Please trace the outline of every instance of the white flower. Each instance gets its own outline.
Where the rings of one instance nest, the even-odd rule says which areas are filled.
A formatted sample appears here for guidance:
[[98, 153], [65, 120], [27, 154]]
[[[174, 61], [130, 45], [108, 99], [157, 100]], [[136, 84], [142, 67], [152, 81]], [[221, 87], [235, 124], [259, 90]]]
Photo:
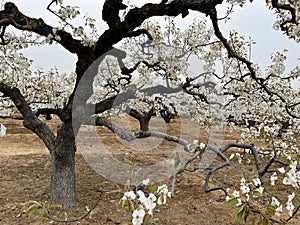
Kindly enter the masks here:
[[259, 193], [263, 194], [263, 191], [264, 189], [261, 185], [260, 187], [255, 189], [255, 191], [259, 192]]
[[283, 182], [283, 184], [287, 185], [291, 185], [296, 188], [299, 188], [300, 184], [300, 171], [297, 172], [297, 161], [294, 161], [290, 166], [289, 165], [290, 169], [286, 174], [286, 177], [284, 177]]
[[153, 214], [153, 210], [156, 206], [156, 199], [157, 199], [155, 195], [152, 193], [150, 193], [148, 197], [146, 197], [143, 191], [139, 190], [137, 192], [138, 196], [139, 194], [139, 199], [138, 199], [140, 202], [143, 208], [144, 207], [146, 209], [147, 213], [151, 215]]
[[243, 194], [248, 193], [249, 193], [250, 189], [248, 186], [243, 185], [240, 187], [240, 191], [241, 190]]
[[278, 177], [276, 172], [274, 172], [270, 178], [271, 182], [271, 185], [275, 185], [275, 181], [278, 180]]
[[53, 38], [57, 41], [61, 41], [61, 37], [57, 35]]
[[250, 189], [246, 183], [246, 182], [245, 178], [242, 178], [241, 181], [240, 185], [240, 189], [244, 195], [245, 194], [246, 194], [250, 192]]
[[150, 193], [148, 199], [147, 197], [147, 201], [146, 201], [144, 206], [147, 210], [147, 212], [149, 215], [153, 215], [153, 210], [156, 206], [156, 199], [157, 199], [155, 195], [152, 193]]
[[45, 40], [46, 43], [51, 44], [53, 39], [53, 35], [49, 33]]
[[133, 219], [132, 217], [132, 224], [135, 225], [141, 225], [143, 224], [143, 220], [145, 215], [145, 211], [142, 209], [138, 209], [134, 210], [134, 211], [132, 215]]
[[150, 180], [148, 177], [147, 179], [143, 180], [142, 183], [145, 187], [146, 186], [149, 184]]
[[147, 198], [144, 193], [143, 191], [139, 190], [137, 192], [138, 196], [139, 194], [139, 199], [138, 200], [143, 204], [145, 204], [147, 202]]
[[261, 182], [259, 178], [254, 178], [256, 179], [253, 179], [254, 184], [257, 188], [258, 187], [261, 185]]
[[226, 198], [226, 202], [227, 202], [232, 199], [229, 195], [226, 195], [225, 200]]
[[277, 207], [275, 211], [275, 215], [279, 217], [280, 215], [281, 217], [282, 209], [282, 205], [281, 205]]
[[288, 201], [292, 201], [294, 199], [295, 195], [294, 191], [291, 195], [288, 195]]
[[280, 206], [280, 203], [276, 197], [272, 197], [271, 200], [272, 200], [271, 203], [272, 206]]
[[157, 189], [157, 193], [159, 197], [157, 201], [158, 206], [159, 205], [166, 204], [166, 199], [167, 197], [171, 197], [172, 193], [171, 195], [171, 192], [168, 192], [168, 188], [167, 185], [164, 184], [160, 186]]
[[294, 191], [292, 194], [288, 196], [288, 200], [286, 204], [286, 208], [288, 211], [289, 216], [292, 216], [293, 215], [293, 211], [295, 208], [292, 202], [292, 201], [295, 196]]
[[233, 194], [232, 192], [233, 197], [237, 197], [236, 198], [240, 197], [239, 191], [235, 191], [237, 190], [233, 191]]
[[205, 149], [206, 145], [205, 144], [201, 142], [199, 146], [201, 150], [202, 148], [202, 150]]
[[122, 200], [134, 200], [136, 197], [135, 193], [132, 191], [128, 191], [130, 192], [125, 192], [122, 198]]
[[168, 190], [168, 188], [166, 184], [164, 184], [162, 185], [157, 187], [157, 192], [158, 194], [162, 193], [167, 194]]

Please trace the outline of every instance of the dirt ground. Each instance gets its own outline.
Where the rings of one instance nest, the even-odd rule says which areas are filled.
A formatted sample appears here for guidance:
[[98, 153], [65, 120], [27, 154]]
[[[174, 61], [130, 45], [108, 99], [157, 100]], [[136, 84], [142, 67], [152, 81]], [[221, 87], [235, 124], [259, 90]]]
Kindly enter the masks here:
[[[7, 127], [7, 136], [0, 138], [0, 224], [16, 225], [41, 224], [59, 224], [49, 219], [42, 220], [37, 216], [29, 216], [26, 210], [29, 206], [28, 201], [33, 199], [46, 205], [49, 200], [50, 168], [50, 154], [38, 137], [23, 127], [21, 121], [7, 119], [2, 121], [0, 118], [0, 122]], [[239, 208], [226, 206], [224, 193], [220, 191], [205, 193], [204, 188], [205, 172], [191, 172], [187, 171], [178, 176], [175, 194], [172, 206], [158, 207], [154, 214], [151, 224], [182, 225], [198, 224], [205, 225], [234, 225], [245, 224], [238, 221], [236, 215]], [[85, 214], [95, 203], [99, 196], [98, 189], [117, 190], [117, 184], [101, 176], [90, 167], [79, 151], [76, 156], [77, 192], [78, 208], [68, 212], [52, 212], [62, 219], [70, 219], [77, 218]], [[152, 151], [137, 152], [132, 150], [132, 146], [127, 146], [106, 129], [102, 128], [97, 131], [102, 142], [115, 158], [123, 162], [127, 161], [136, 165], [154, 163], [169, 154], [170, 149], [174, 149], [174, 144], [164, 141], [159, 142]], [[73, 223], [62, 223], [66, 224], [103, 224], [112, 225], [130, 222], [131, 216], [128, 211], [116, 211], [116, 206], [122, 195], [121, 193], [104, 194], [92, 213], [83, 219]], [[212, 176], [210, 187], [223, 186], [232, 190], [237, 186], [242, 175], [255, 173], [254, 165], [238, 164], [234, 158], [230, 166]], [[173, 120], [171, 125], [166, 127], [168, 133], [173, 134], [179, 131], [183, 126], [178, 125], [178, 121]], [[229, 131], [224, 136], [225, 141], [230, 141], [238, 139], [238, 133]], [[197, 138], [197, 132], [193, 130], [184, 134], [193, 140]], [[288, 224], [299, 225], [300, 213]], [[151, 127], [163, 124], [161, 120], [154, 118]], [[203, 131], [200, 139], [204, 142], [209, 139], [209, 135]], [[273, 191], [280, 190], [285, 190], [286, 186], [277, 185]], [[54, 121], [50, 121], [48, 125], [54, 129], [56, 125]], [[142, 146], [144, 142], [135, 142], [135, 147]], [[188, 125], [187, 129], [192, 129], [193, 126]], [[170, 178], [164, 182], [170, 184]], [[129, 127], [137, 126], [133, 123]], [[269, 185], [267, 180], [266, 188]]]

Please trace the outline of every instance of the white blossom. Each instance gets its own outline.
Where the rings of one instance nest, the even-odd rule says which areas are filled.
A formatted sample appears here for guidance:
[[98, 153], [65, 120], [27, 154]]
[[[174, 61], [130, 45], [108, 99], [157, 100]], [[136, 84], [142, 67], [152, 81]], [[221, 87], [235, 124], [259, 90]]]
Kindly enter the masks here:
[[293, 215], [293, 210], [294, 212], [295, 207], [292, 202], [292, 200], [293, 200], [295, 196], [294, 191], [292, 194], [288, 196], [288, 200], [286, 204], [286, 208], [290, 217], [291, 216]]
[[277, 170], [281, 173], [285, 173], [285, 169], [286, 168], [282, 167]]
[[143, 180], [142, 183], [145, 187], [146, 186], [149, 184], [150, 180], [148, 177], [147, 179]]
[[286, 174], [286, 175], [283, 180], [283, 184], [288, 185], [290, 185], [296, 188], [299, 188], [300, 182], [300, 171], [297, 171], [297, 161], [295, 161], [289, 166], [290, 168], [290, 169]]
[[282, 210], [282, 206], [276, 197], [272, 197], [271, 205], [276, 207], [275, 211], [275, 215], [277, 216], [281, 216]]
[[132, 191], [128, 191], [130, 192], [125, 192], [122, 198], [122, 200], [134, 200], [136, 198], [136, 194]]
[[135, 225], [141, 225], [143, 224], [143, 220], [146, 213], [145, 213], [144, 209], [138, 209], [134, 210], [134, 211], [132, 215], [132, 224]]
[[254, 180], [253, 178], [254, 185], [257, 187], [261, 186], [261, 182], [259, 178], [255, 178]]
[[274, 172], [270, 178], [271, 184], [271, 185], [275, 185], [275, 181], [278, 180], [278, 177], [276, 172]]

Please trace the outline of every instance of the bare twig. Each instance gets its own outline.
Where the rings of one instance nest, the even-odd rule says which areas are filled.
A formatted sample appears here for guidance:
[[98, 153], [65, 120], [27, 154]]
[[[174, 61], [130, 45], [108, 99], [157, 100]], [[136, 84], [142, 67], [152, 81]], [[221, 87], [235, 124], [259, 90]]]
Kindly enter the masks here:
[[64, 220], [55, 218], [48, 210], [47, 214], [48, 213], [47, 217], [52, 220], [56, 222], [63, 223], [71, 223], [79, 221], [85, 218], [95, 209], [102, 198], [103, 193], [112, 193], [117, 191], [103, 190], [97, 190], [97, 192], [100, 192], [99, 196], [96, 201], [95, 203], [89, 211], [83, 215], [75, 219], [69, 220]]
[[186, 168], [188, 164], [189, 164], [199, 157], [199, 156], [203, 154], [204, 152], [205, 151], [202, 150], [198, 151], [189, 159], [182, 162], [181, 161], [181, 166], [178, 170], [173, 173], [173, 177], [171, 187], [171, 191], [173, 197], [174, 195], [176, 183], [176, 179], [179, 174], [185, 171]]

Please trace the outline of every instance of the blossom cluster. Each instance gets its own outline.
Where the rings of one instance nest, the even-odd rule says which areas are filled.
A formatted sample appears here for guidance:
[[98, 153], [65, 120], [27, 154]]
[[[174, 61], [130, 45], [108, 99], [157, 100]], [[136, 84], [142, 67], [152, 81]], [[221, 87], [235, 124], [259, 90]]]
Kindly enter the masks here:
[[295, 188], [299, 188], [300, 186], [300, 170], [298, 169], [297, 168], [297, 161], [293, 161], [289, 166], [289, 170], [286, 172], [284, 168], [282, 168], [279, 170], [283, 173], [286, 173], [286, 175], [283, 180], [283, 184], [288, 185], [290, 185], [294, 187]]
[[[128, 203], [132, 211], [132, 225], [143, 225], [147, 224], [150, 218], [153, 217], [153, 210], [159, 205], [171, 204], [171, 192], [168, 191], [168, 186], [164, 184], [159, 186], [158, 186], [154, 192], [146, 193], [141, 190], [137, 190], [136, 192], [132, 191], [125, 192], [119, 204], [118, 209], [125, 209]], [[149, 180], [148, 179], [143, 182], [143, 184], [148, 184]]]
[[226, 196], [226, 202], [233, 201], [237, 207], [243, 204], [243, 202], [247, 202], [249, 201], [251, 197], [258, 197], [263, 195], [264, 187], [262, 187], [262, 184], [259, 178], [255, 178], [251, 181], [253, 182], [247, 182], [245, 178], [241, 178], [240, 183], [240, 190], [235, 190], [232, 192], [232, 196], [234, 197]]

